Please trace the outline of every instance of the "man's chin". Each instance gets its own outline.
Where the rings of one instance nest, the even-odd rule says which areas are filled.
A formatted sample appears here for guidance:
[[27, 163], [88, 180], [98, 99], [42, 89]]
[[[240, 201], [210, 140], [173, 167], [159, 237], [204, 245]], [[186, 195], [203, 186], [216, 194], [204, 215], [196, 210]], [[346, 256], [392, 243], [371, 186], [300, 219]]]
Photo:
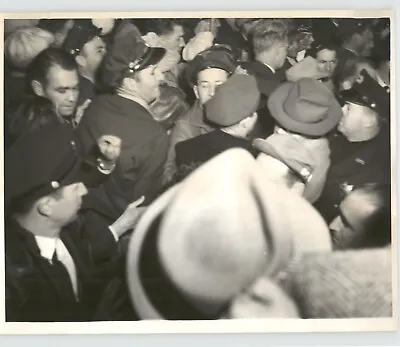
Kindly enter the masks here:
[[60, 115], [65, 118], [72, 118], [75, 114], [75, 110], [77, 109], [73, 108], [71, 109], [73, 110], [59, 110]]

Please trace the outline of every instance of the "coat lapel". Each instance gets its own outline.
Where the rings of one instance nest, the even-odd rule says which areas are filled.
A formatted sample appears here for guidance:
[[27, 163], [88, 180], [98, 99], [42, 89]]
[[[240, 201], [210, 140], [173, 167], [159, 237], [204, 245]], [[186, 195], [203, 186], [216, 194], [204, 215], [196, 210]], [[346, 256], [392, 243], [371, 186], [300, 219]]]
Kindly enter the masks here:
[[[76, 302], [72, 296], [68, 295], [68, 291], [63, 283], [59, 282], [55, 276], [54, 271], [49, 261], [41, 256], [39, 247], [33, 235], [19, 226], [17, 222], [13, 221], [12, 232], [7, 235], [7, 254], [11, 256], [14, 263], [26, 266], [27, 259], [32, 258], [34, 263], [32, 265], [48, 279], [49, 283], [55, 290], [60, 297], [71, 300], [71, 302]], [[73, 292], [71, 285], [70, 291]], [[31, 257], [27, 256], [27, 252]]]
[[89, 271], [87, 267], [87, 260], [83, 259], [83, 250], [79, 249], [74, 241], [70, 236], [70, 232], [69, 234], [67, 229], [65, 232], [61, 232], [60, 238], [63, 242], [70, 254], [74, 262], [76, 270], [77, 278], [77, 291], [78, 291], [77, 295], [79, 299], [82, 299], [83, 287], [83, 280], [89, 276], [88, 273]]

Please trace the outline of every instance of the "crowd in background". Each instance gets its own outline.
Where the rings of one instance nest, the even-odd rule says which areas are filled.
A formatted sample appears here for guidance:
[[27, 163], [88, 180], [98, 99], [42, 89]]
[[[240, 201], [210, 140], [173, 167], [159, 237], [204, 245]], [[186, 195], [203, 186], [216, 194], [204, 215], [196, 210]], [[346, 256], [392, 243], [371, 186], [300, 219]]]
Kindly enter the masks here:
[[391, 227], [390, 24], [389, 18], [190, 18], [45, 19], [5, 21], [4, 52], [5, 63], [4, 92], [6, 307], [8, 321], [79, 321], [102, 320], [258, 318], [326, 318], [387, 317], [392, 315]]

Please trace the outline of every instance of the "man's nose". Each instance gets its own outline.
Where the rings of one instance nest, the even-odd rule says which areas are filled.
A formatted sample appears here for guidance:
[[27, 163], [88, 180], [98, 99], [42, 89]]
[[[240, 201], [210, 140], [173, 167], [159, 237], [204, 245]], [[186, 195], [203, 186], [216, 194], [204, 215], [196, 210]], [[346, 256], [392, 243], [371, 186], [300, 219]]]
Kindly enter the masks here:
[[162, 81], [164, 80], [164, 76], [163, 72], [159, 69], [157, 69], [156, 72], [156, 79], [161, 82]]
[[86, 195], [88, 192], [87, 188], [86, 188], [85, 184], [81, 183], [80, 182], [79, 189], [79, 195], [82, 196]]
[[331, 70], [332, 72], [333, 64], [334, 63], [327, 63], [325, 67], [326, 70], [330, 72]]
[[340, 229], [340, 219], [341, 218], [337, 217], [329, 224], [329, 229], [334, 232], [338, 232]]
[[209, 96], [211, 96], [211, 97], [215, 95], [215, 93], [216, 87], [214, 85], [210, 85], [209, 88]]
[[76, 91], [71, 90], [67, 92], [67, 100], [72, 102], [76, 101], [77, 97], [78, 92], [77, 94]]

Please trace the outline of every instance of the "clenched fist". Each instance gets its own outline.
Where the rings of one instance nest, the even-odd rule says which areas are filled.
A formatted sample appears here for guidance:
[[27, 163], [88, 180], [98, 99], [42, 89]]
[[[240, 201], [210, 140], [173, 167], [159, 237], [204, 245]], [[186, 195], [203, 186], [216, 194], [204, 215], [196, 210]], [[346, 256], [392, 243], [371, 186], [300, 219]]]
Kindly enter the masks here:
[[112, 135], [102, 135], [97, 141], [98, 148], [102, 156], [98, 159], [101, 165], [101, 168], [107, 170], [112, 168], [115, 166], [116, 162], [120, 155], [122, 142], [120, 138], [116, 136]]

